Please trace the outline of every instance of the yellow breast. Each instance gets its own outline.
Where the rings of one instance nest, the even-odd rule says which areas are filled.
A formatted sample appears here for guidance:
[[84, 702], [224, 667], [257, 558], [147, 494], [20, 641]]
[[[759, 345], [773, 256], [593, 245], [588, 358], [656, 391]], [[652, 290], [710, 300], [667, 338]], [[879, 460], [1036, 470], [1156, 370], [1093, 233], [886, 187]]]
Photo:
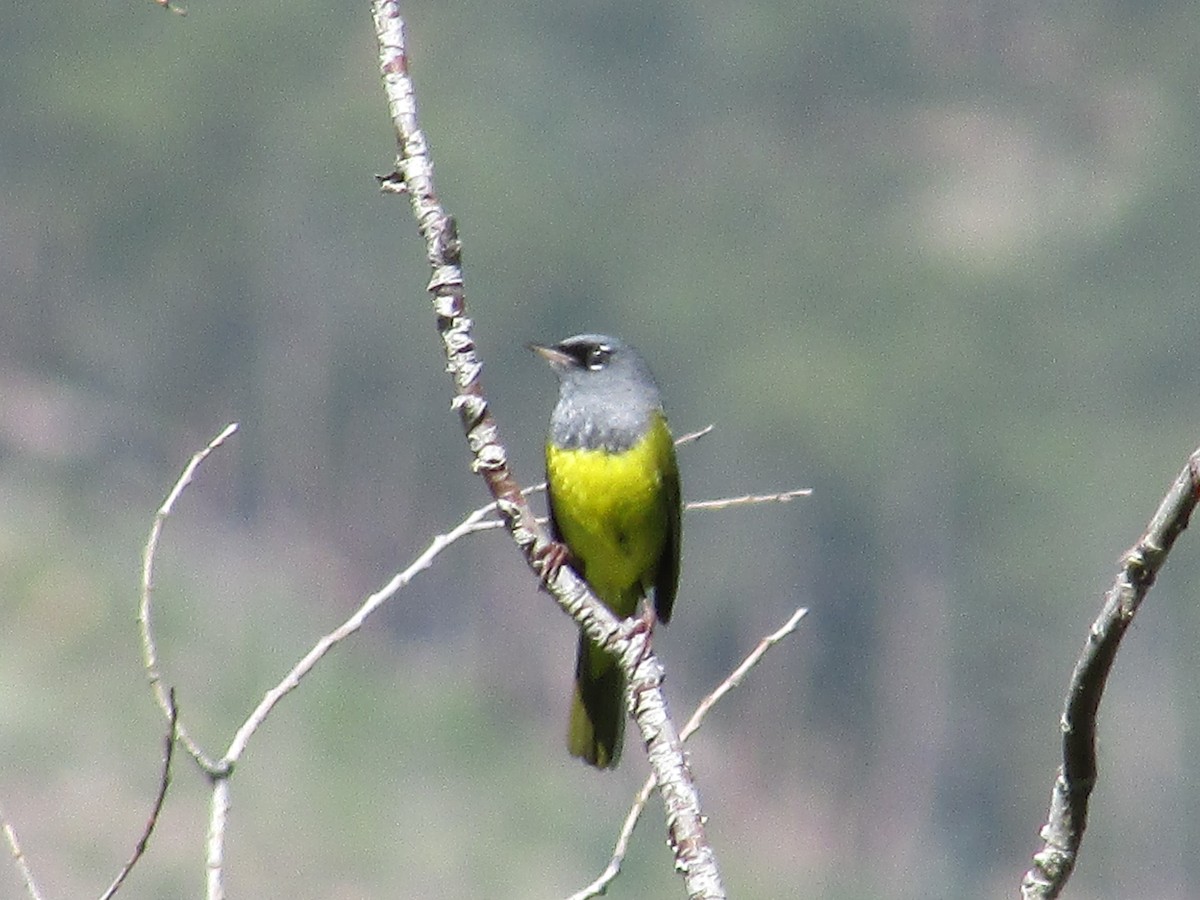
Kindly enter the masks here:
[[674, 472], [673, 445], [664, 421], [657, 419], [645, 438], [625, 452], [612, 453], [601, 450], [564, 449], [548, 445], [546, 458], [550, 500], [558, 530], [592, 588], [619, 616], [631, 615], [648, 585], [652, 583], [666, 542], [669, 516], [663, 485], [666, 472]]

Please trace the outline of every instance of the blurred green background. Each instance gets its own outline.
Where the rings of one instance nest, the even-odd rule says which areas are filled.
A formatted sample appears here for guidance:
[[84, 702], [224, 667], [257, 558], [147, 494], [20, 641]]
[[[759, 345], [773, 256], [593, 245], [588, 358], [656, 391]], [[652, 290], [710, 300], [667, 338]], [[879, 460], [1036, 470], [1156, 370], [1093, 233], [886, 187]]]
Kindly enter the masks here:
[[[1057, 757], [1057, 718], [1067, 676], [1119, 560], [1200, 438], [1200, 53], [1195, 3], [994, 0], [488, 3], [407, 3], [412, 64], [443, 199], [460, 223], [486, 386], [522, 480], [536, 481], [554, 380], [522, 345], [591, 329], [620, 333], [653, 361], [677, 431], [717, 425], [680, 457], [688, 499], [810, 486], [814, 497], [788, 505], [688, 515], [678, 617], [657, 639], [680, 715], [798, 604], [811, 616], [710, 719], [691, 751], [728, 888], [736, 898], [1012, 897], [1038, 839]], [[486, 500], [460, 435], [426, 297], [424, 256], [405, 203], [375, 192], [394, 155], [367, 5], [189, 0], [186, 19], [131, 0], [98, 4], [13, 4], [0, 17], [0, 795], [48, 897], [97, 896], [131, 849], [156, 787], [162, 728], [144, 682], [134, 621], [141, 548], [154, 511], [189, 455], [230, 420], [243, 429], [205, 468], [165, 532], [156, 609], [164, 668], [193, 731], [214, 753], [294, 660], [430, 541]], [[321, 666], [255, 737], [234, 781], [227, 882], [232, 897], [559, 897], [600, 871], [645, 764], [635, 746], [615, 774], [586, 771], [562, 747], [574, 636], [501, 534], [460, 543]], [[1101, 779], [1071, 898], [1200, 897], [1200, 703], [1197, 698], [1200, 553], [1186, 534], [1123, 647], [1101, 714]], [[181, 755], [166, 812], [124, 898], [196, 897], [202, 892], [206, 784]], [[653, 807], [611, 897], [680, 896]], [[0, 896], [22, 896], [15, 868], [3, 864]]]

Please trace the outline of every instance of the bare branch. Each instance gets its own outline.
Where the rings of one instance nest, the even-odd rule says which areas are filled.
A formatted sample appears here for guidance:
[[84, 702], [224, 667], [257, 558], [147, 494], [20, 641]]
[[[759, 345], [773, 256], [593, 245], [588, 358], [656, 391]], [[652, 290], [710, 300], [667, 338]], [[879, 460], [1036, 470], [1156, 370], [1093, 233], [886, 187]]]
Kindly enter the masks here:
[[238, 761], [252, 735], [264, 721], [280, 700], [297, 687], [300, 682], [333, 647], [358, 631], [371, 614], [408, 584], [418, 574], [428, 568], [439, 554], [466, 535], [496, 526], [485, 518], [495, 510], [495, 504], [489, 504], [476, 510], [448, 533], [436, 536], [427, 548], [404, 570], [396, 575], [380, 590], [370, 595], [348, 619], [335, 629], [319, 639], [313, 647], [261, 701], [237, 732], [222, 761], [229, 767]]
[[194, 454], [155, 515], [144, 551], [138, 617], [143, 653], [143, 663], [150, 686], [159, 705], [168, 721], [173, 721], [173, 731], [199, 765], [210, 774], [219, 771], [219, 764], [204, 752], [190, 736], [178, 718], [174, 705], [163, 686], [151, 618], [154, 566], [159, 541], [166, 521], [183, 492], [192, 481], [198, 468], [210, 454], [224, 443], [238, 428], [237, 423], [231, 423], [224, 428], [206, 447]]
[[1086, 825], [1089, 798], [1097, 779], [1095, 744], [1096, 715], [1110, 669], [1122, 638], [1178, 537], [1187, 526], [1190, 516], [1200, 497], [1200, 450], [1195, 451], [1160, 504], [1145, 532], [1125, 555], [1115, 581], [1106, 594], [1102, 610], [1091, 627], [1084, 648], [1071, 677], [1061, 721], [1063, 737], [1063, 757], [1054, 782], [1047, 823], [1039, 832], [1044, 844], [1023, 879], [1021, 889], [1024, 900], [1048, 900], [1058, 897], [1074, 869]]
[[776, 631], [762, 639], [756, 647], [736, 669], [713, 691], [703, 699], [681, 731], [681, 737], [685, 740], [698, 730], [705, 717], [714, 705], [733, 689], [740, 685], [745, 676], [759, 663], [767, 651], [787, 637], [794, 633], [799, 623], [808, 613], [807, 607], [796, 609], [787, 622]]
[[[785, 503], [797, 498], [812, 496], [812, 489], [794, 489], [770, 494], [752, 495], [697, 501], [689, 501], [684, 504], [685, 510], [720, 510], [740, 506], [755, 505], [767, 503]], [[675, 439], [676, 447], [695, 442], [711, 433], [716, 428], [712, 423], [703, 428], [683, 435]], [[547, 486], [544, 481], [522, 490], [523, 495], [527, 497], [531, 495], [544, 492]], [[549, 519], [545, 517], [537, 517], [538, 524], [545, 525]], [[497, 522], [486, 527], [495, 527], [503, 523]]]
[[680, 446], [697, 441], [711, 433], [715, 429], [715, 425], [709, 424], [701, 429], [687, 433], [675, 439], [675, 445]]
[[206, 900], [224, 900], [225, 895], [223, 883], [224, 843], [230, 805], [230, 776], [232, 772], [213, 778], [213, 789], [210, 801], [210, 815], [206, 846]]
[[[744, 678], [760, 661], [768, 650], [795, 631], [800, 621], [809, 611], [805, 608], [798, 608], [780, 629], [762, 639], [756, 647], [736, 669], [702, 700], [680, 733], [681, 739], [685, 741], [698, 730], [707, 714], [726, 694], [739, 685]], [[618, 875], [629, 847], [633, 832], [656, 783], [653, 774], [646, 779], [638, 792], [623, 824], [610, 861], [602, 873], [591, 883], [571, 896], [567, 900], [586, 900], [603, 895], [609, 885]]]
[[[378, 591], [368, 596], [354, 613], [337, 628], [320, 638], [313, 647], [263, 698], [237, 731], [224, 755], [218, 760], [212, 759], [184, 734], [172, 694], [163, 690], [151, 617], [154, 563], [164, 524], [183, 492], [194, 478], [200, 464], [236, 430], [236, 425], [230, 425], [192, 458], [156, 514], [145, 550], [139, 616], [145, 666], [151, 686], [165, 705], [171, 725], [171, 733], [177, 735], [200, 766], [213, 780], [207, 848], [208, 900], [219, 900], [224, 896], [223, 883], [224, 839], [230, 801], [228, 778], [254, 734], [281, 700], [297, 687], [302, 679], [338, 644], [358, 631], [373, 613], [412, 581], [415, 576], [427, 569], [440, 554], [465, 536], [502, 527], [503, 521], [489, 517], [497, 513], [498, 503], [492, 502], [475, 510], [448, 532], [436, 536], [427, 548], [404, 570], [398, 573]], [[147, 832], [121, 880], [142, 852], [165, 794], [166, 778], [169, 770], [165, 769], [162, 790]], [[544, 488], [544, 483], [523, 490], [524, 496]]]
[[0, 823], [12, 855], [26, 888], [27, 893], [31, 900], [43, 900], [43, 896], [38, 887], [18, 839], [15, 830], [4, 813], [3, 809], [0, 809]]
[[[473, 457], [473, 468], [484, 478], [513, 539], [534, 572], [544, 577], [550, 536], [537, 522], [507, 463], [507, 454], [480, 383], [482, 365], [476, 353], [471, 319], [467, 316], [461, 258], [462, 247], [455, 222], [437, 200], [428, 143], [418, 124], [414, 85], [409, 75], [405, 30], [396, 0], [373, 0], [373, 13], [380, 54], [380, 69], [397, 140], [395, 172], [380, 180], [383, 190], [407, 194], [433, 271], [428, 287], [455, 388], [453, 407], [458, 411]], [[562, 608], [575, 619], [590, 639], [616, 654], [629, 679], [631, 712], [642, 734], [666, 810], [669, 837], [679, 871], [691, 898], [723, 898], [725, 894], [714, 854], [706, 836], [698, 798], [675, 727], [668, 716], [661, 688], [662, 671], [648, 644], [648, 630], [622, 626], [569, 566], [561, 566], [553, 578], [543, 582]]]
[[169, 729], [164, 741], [164, 761], [157, 794], [148, 820], [131, 856], [109, 887], [101, 896], [100, 900], [110, 900], [117, 892], [130, 872], [145, 852], [163, 806], [170, 781], [171, 769], [178, 719], [178, 708], [175, 701], [174, 688], [168, 691], [168, 700], [170, 711]]
[[278, 703], [298, 686], [303, 678], [337, 645], [358, 631], [374, 612], [403, 588], [418, 574], [429, 567], [437, 556], [464, 536], [497, 527], [500, 523], [487, 517], [495, 512], [496, 505], [492, 503], [477, 509], [446, 534], [437, 535], [427, 548], [404, 570], [396, 575], [380, 590], [368, 596], [356, 611], [338, 627], [318, 640], [311, 650], [267, 693], [237, 731], [214, 776], [213, 794], [210, 803], [210, 816], [207, 845], [208, 900], [220, 900], [224, 897], [223, 880], [224, 840], [230, 802], [229, 776], [254, 734]]
[[181, 740], [197, 763], [213, 781], [207, 849], [207, 897], [211, 900], [224, 898], [223, 881], [224, 838], [230, 800], [229, 776], [251, 737], [279, 701], [296, 687], [300, 681], [333, 647], [358, 630], [371, 614], [422, 571], [445, 549], [465, 535], [494, 526], [486, 518], [496, 510], [495, 503], [481, 507], [446, 534], [437, 536], [426, 550], [405, 570], [397, 575], [379, 591], [367, 598], [357, 611], [338, 628], [321, 638], [313, 648], [262, 700], [236, 733], [229, 748], [220, 760], [214, 760], [186, 735], [171, 694], [163, 689], [151, 617], [154, 562], [164, 524], [182, 493], [192, 480], [200, 464], [236, 430], [237, 425], [230, 425], [192, 458], [155, 516], [144, 554], [142, 585], [138, 619], [142, 639], [144, 664], [152, 690], [167, 714], [174, 734]]
[[688, 502], [686, 509], [723, 509], [738, 506], [775, 502], [784, 503], [802, 497], [812, 496], [812, 489], [794, 489], [776, 493], [761, 495], [744, 495], [739, 497], [718, 499], [714, 500]]

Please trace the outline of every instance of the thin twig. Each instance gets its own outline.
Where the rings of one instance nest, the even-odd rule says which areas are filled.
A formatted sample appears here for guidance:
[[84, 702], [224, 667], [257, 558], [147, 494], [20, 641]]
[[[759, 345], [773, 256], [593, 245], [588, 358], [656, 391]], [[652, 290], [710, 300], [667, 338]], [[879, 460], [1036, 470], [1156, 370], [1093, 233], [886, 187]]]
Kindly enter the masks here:
[[675, 446], [681, 446], [695, 442], [711, 433], [715, 428], [715, 424], [710, 424], [700, 429], [675, 438]]
[[1072, 674], [1061, 719], [1063, 739], [1062, 762], [1055, 777], [1047, 822], [1039, 834], [1045, 844], [1034, 856], [1033, 865], [1023, 877], [1021, 888], [1023, 900], [1051, 900], [1059, 895], [1073, 871], [1086, 826], [1089, 799], [1097, 779], [1095, 744], [1096, 716], [1109, 673], [1122, 638], [1200, 498], [1200, 449], [1194, 452], [1157, 509], [1145, 532], [1125, 555], [1115, 581], [1106, 594], [1100, 614], [1091, 627], [1084, 648]]
[[749, 671], [753, 669], [770, 649], [787, 637], [794, 633], [799, 623], [808, 614], [808, 609], [801, 607], [794, 611], [790, 618], [776, 631], [764, 637], [740, 665], [713, 691], [703, 699], [681, 731], [681, 737], [685, 740], [698, 730], [709, 710], [730, 691], [739, 686]]
[[[767, 494], [740, 496], [697, 501], [689, 501], [684, 504], [684, 510], [720, 510], [738, 506], [753, 505], [768, 503], [785, 503], [798, 498], [811, 496], [813, 492], [811, 488], [795, 489]], [[700, 429], [687, 433], [675, 439], [676, 446], [683, 446], [697, 441], [714, 431], [716, 425], [710, 424]], [[522, 490], [524, 496], [545, 492], [546, 482], [541, 482]], [[537, 522], [544, 525], [549, 520], [545, 517], [538, 517]], [[498, 521], [488, 527], [497, 527], [504, 523]]]
[[171, 712], [168, 732], [165, 738], [163, 766], [157, 794], [148, 820], [131, 856], [109, 887], [101, 896], [100, 900], [111, 900], [135, 865], [143, 855], [156, 825], [165, 800], [171, 777], [171, 769], [178, 719], [178, 708], [175, 701], [175, 694], [173, 688], [168, 691], [168, 701]]
[[784, 503], [802, 497], [812, 496], [812, 489], [794, 489], [771, 494], [752, 495], [703, 501], [694, 501], [687, 504], [687, 509], [724, 509], [737, 506], [776, 502]]
[[224, 757], [224, 762], [230, 766], [238, 761], [250, 738], [282, 698], [297, 687], [300, 682], [333, 647], [358, 631], [371, 614], [408, 584], [418, 574], [428, 568], [439, 554], [466, 535], [493, 527], [485, 517], [495, 511], [495, 504], [489, 504], [475, 511], [446, 534], [437, 535], [427, 548], [404, 570], [396, 575], [380, 590], [368, 596], [356, 611], [337, 628], [320, 638], [313, 647], [274, 688], [268, 691], [255, 709], [238, 730]]
[[154, 696], [168, 721], [175, 719], [173, 728], [178, 738], [198, 764], [210, 775], [220, 771], [219, 763], [206, 754], [190, 736], [182, 723], [178, 719], [168, 693], [163, 686], [151, 618], [152, 598], [154, 583], [154, 565], [159, 541], [166, 521], [183, 492], [191, 482], [198, 468], [210, 454], [224, 443], [238, 428], [237, 423], [230, 423], [201, 450], [194, 454], [155, 515], [144, 550], [138, 614], [138, 621], [143, 653], [143, 665]]
[[283, 678], [277, 685], [269, 690], [249, 716], [239, 728], [220, 762], [220, 775], [214, 778], [207, 843], [208, 900], [220, 900], [224, 897], [223, 880], [224, 842], [230, 802], [229, 777], [254, 734], [282, 699], [298, 687], [302, 679], [336, 646], [359, 630], [370, 616], [408, 584], [415, 576], [429, 567], [437, 556], [466, 535], [496, 527], [498, 523], [486, 517], [495, 513], [496, 505], [492, 503], [477, 509], [447, 533], [436, 536], [427, 548], [404, 570], [393, 577], [384, 587], [368, 596], [354, 613], [337, 628], [320, 638], [312, 648]]
[[20, 844], [14, 828], [4, 813], [3, 809], [0, 809], [0, 823], [13, 858], [24, 883], [27, 893], [32, 900], [43, 900], [43, 896], [39, 889]]
[[[680, 732], [680, 738], [685, 741], [698, 730], [704, 719], [713, 706], [738, 685], [772, 647], [793, 633], [801, 620], [809, 611], [805, 608], [798, 608], [781, 628], [762, 639], [740, 665], [703, 699]], [[570, 896], [568, 900], [586, 900], [603, 895], [612, 881], [618, 876], [629, 847], [632, 836], [646, 804], [655, 787], [655, 779], [652, 774], [646, 780], [638, 792], [622, 826], [610, 860], [603, 872], [591, 883]]]

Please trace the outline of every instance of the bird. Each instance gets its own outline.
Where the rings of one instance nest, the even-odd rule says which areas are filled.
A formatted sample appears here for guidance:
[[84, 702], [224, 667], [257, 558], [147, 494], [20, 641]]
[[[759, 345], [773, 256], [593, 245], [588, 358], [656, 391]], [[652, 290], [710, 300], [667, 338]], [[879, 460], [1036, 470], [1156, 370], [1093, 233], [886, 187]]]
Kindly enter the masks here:
[[[653, 593], [653, 612], [646, 611], [649, 623], [670, 621], [679, 581], [681, 541], [681, 488], [674, 444], [655, 379], [637, 350], [617, 338], [600, 334], [578, 334], [551, 345], [532, 344], [528, 347], [548, 362], [559, 378], [559, 394], [550, 421], [545, 455], [551, 534], [577, 572], [617, 617], [628, 618]], [[593, 643], [580, 631], [567, 738], [568, 752], [600, 770], [615, 767], [621, 754], [626, 713], [624, 675], [614, 656]]]

